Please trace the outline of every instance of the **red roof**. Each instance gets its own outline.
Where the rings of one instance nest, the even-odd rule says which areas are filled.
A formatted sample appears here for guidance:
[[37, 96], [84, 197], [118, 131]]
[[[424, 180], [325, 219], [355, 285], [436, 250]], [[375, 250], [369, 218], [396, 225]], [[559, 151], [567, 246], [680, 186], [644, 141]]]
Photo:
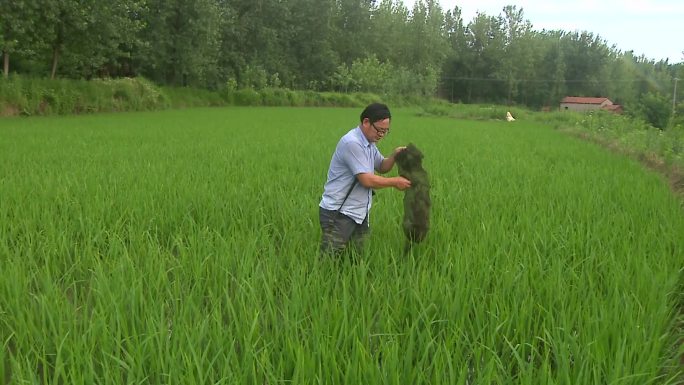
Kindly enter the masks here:
[[578, 104], [597, 104], [599, 105], [603, 103], [607, 100], [609, 101], [608, 98], [602, 97], [603, 98], [591, 97], [570, 97], [570, 96], [562, 99], [561, 103]]
[[614, 112], [622, 112], [623, 109], [621, 105], [607, 105], [609, 106], [604, 106], [603, 109]]

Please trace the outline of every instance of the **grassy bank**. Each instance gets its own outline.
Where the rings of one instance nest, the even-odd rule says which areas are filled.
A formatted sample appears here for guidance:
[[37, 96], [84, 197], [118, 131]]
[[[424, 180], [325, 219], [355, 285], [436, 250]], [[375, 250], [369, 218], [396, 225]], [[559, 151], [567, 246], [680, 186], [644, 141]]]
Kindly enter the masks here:
[[424, 104], [431, 101], [387, 97], [366, 93], [353, 93], [349, 94], [329, 92], [299, 91], [284, 89], [225, 89], [216, 91], [185, 88], [160, 87], [142, 78], [134, 78], [82, 81], [61, 79], [55, 80], [12, 76], [7, 79], [0, 79], [0, 116], [39, 116], [150, 110], [218, 106], [284, 106], [303, 107], [307, 106], [326, 107], [362, 107], [374, 101], [385, 100], [395, 106]]
[[53, 80], [18, 76], [12, 76], [6, 79], [0, 79], [0, 116], [64, 115], [105, 112], [152, 110], [168, 108], [171, 104], [170, 99], [160, 88], [142, 78], [128, 79], [79, 81], [62, 79]]

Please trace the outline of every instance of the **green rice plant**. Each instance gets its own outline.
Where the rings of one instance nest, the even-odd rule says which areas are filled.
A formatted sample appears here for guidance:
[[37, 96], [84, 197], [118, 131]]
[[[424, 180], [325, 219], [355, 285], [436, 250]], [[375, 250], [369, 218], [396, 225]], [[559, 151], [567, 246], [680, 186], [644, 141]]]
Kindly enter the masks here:
[[364, 258], [355, 263], [318, 257], [318, 206], [331, 154], [340, 136], [358, 123], [358, 108], [229, 107], [77, 116], [0, 119], [0, 256], [4, 280], [0, 280], [0, 381], [6, 383], [132, 384], [281, 383], [481, 384], [486, 383], [537, 384], [672, 384], [681, 381], [681, 326], [677, 327], [681, 291], [684, 221], [681, 204], [661, 178], [632, 160], [539, 123], [461, 120], [417, 115], [413, 109], [393, 109], [392, 133], [378, 144], [383, 154], [411, 141], [421, 148], [432, 185], [432, 226], [427, 238], [410, 256], [403, 256], [402, 194], [394, 190], [378, 190], [370, 217], [372, 232]]

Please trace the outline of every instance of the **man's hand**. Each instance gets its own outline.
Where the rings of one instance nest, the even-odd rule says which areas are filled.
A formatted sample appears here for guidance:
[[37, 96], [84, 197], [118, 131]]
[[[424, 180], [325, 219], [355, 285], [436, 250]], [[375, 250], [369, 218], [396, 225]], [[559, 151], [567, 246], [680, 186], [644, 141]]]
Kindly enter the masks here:
[[394, 180], [394, 187], [399, 190], [403, 191], [409, 188], [410, 188], [411, 184], [410, 180], [400, 176], [393, 178]]
[[406, 146], [401, 146], [396, 148], [395, 148], [392, 154], [393, 159], [397, 154], [406, 149]]
[[385, 173], [391, 170], [394, 166], [395, 162], [395, 158], [397, 154], [406, 149], [405, 145], [395, 148], [390, 156], [384, 159], [381, 165], [377, 170], [381, 173]]

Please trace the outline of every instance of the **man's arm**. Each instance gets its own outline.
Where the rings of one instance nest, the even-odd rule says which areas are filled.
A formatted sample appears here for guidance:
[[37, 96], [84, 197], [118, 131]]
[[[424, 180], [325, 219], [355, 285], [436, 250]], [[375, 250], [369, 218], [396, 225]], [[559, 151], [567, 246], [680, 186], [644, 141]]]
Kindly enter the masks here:
[[385, 158], [381, 164], [380, 169], [379, 167], [378, 172], [382, 173], [386, 173], [390, 171], [393, 167], [395, 163], [395, 159], [393, 154], [391, 157]]
[[400, 176], [394, 177], [384, 177], [376, 175], [372, 173], [360, 173], [356, 175], [356, 177], [360, 184], [367, 188], [378, 189], [390, 187], [393, 187], [399, 190], [404, 190], [410, 187], [411, 183], [409, 180]]
[[406, 148], [405, 146], [401, 146], [396, 148], [395, 149], [391, 155], [383, 160], [380, 166], [377, 171], [381, 173], [385, 173], [390, 171], [393, 167], [395, 163], [395, 156]]

